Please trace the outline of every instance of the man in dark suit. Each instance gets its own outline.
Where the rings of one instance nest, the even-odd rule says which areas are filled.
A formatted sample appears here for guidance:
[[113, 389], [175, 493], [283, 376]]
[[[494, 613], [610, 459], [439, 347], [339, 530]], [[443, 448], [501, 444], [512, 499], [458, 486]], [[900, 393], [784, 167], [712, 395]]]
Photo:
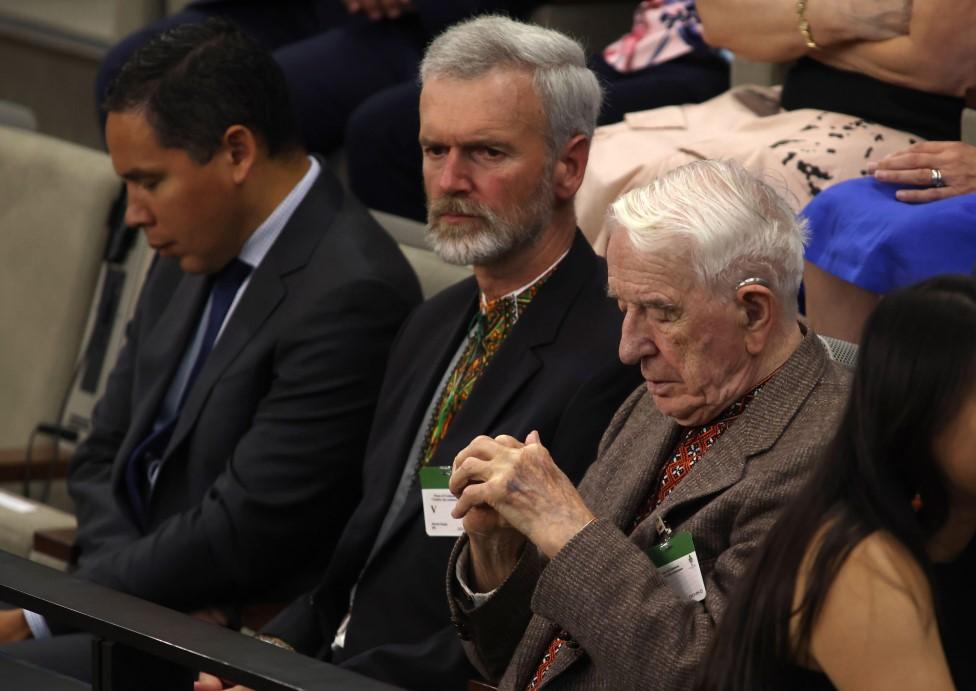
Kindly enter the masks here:
[[464, 658], [443, 597], [444, 568], [459, 525], [438, 530], [422, 506], [424, 472], [451, 464], [457, 451], [478, 434], [538, 434], [562, 451], [562, 467], [572, 477], [580, 479], [614, 410], [639, 381], [637, 369], [623, 366], [615, 356], [620, 313], [606, 295], [606, 267], [575, 227], [573, 197], [582, 180], [601, 95], [596, 78], [586, 67], [582, 47], [557, 32], [491, 16], [462, 23], [433, 42], [423, 64], [420, 140], [425, 160], [424, 174], [430, 210], [428, 236], [441, 258], [474, 266], [474, 276], [440, 293], [412, 313], [394, 345], [370, 436], [364, 470], [364, 497], [343, 534], [321, 585], [283, 612], [263, 631], [305, 653], [401, 686], [419, 689], [461, 689], [477, 674]]
[[[394, 242], [300, 144], [281, 71], [271, 57], [227, 22], [181, 26], [143, 47], [124, 68], [108, 97], [107, 139], [113, 165], [127, 188], [126, 223], [142, 227], [159, 256], [149, 274], [123, 348], [95, 414], [93, 430], [72, 459], [68, 483], [78, 514], [79, 577], [178, 609], [233, 623], [244, 604], [285, 602], [309, 587], [326, 562], [359, 494], [360, 463], [390, 344], [409, 309], [421, 299], [416, 279]], [[18, 637], [45, 637], [58, 624], [18, 611], [6, 614]]]

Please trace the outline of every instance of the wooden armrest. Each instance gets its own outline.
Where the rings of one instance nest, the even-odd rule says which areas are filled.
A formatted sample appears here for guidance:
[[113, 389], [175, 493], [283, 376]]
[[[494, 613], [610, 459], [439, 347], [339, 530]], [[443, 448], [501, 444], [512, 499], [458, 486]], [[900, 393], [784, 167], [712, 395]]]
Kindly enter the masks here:
[[[21, 482], [24, 478], [27, 454], [26, 448], [6, 448], [0, 450], [0, 483], [13, 482]], [[32, 475], [35, 479], [46, 477], [52, 461], [55, 457], [55, 446], [51, 443], [40, 442], [34, 445], [31, 465]], [[66, 478], [72, 451], [62, 445], [58, 452], [58, 459], [54, 466], [54, 478]]]
[[33, 534], [33, 547], [34, 551], [65, 563], [70, 567], [76, 565], [78, 556], [78, 549], [75, 542], [77, 530], [73, 528], [39, 530]]

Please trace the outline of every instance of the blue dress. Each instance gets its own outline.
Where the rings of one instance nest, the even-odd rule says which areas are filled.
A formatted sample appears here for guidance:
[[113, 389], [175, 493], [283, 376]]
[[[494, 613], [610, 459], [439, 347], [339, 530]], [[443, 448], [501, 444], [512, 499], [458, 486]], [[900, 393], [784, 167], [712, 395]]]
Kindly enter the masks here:
[[976, 263], [976, 194], [967, 194], [929, 203], [911, 204], [899, 201], [894, 196], [899, 186], [878, 182], [871, 176], [837, 184], [817, 195], [801, 212], [810, 222], [811, 240], [805, 254], [807, 260], [821, 269], [843, 280], [875, 293], [885, 293], [942, 273], [971, 273]]

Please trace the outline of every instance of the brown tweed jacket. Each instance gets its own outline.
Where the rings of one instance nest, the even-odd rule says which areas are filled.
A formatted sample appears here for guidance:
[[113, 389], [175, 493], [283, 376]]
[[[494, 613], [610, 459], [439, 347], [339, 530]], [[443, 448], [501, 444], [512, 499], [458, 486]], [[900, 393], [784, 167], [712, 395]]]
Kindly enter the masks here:
[[[529, 545], [514, 572], [489, 601], [474, 609], [452, 577], [465, 537], [455, 546], [448, 572], [448, 588], [453, 617], [468, 656], [484, 675], [505, 690], [524, 690], [554, 634], [564, 629], [573, 637], [547, 675], [546, 689], [688, 689], [733, 589], [749, 559], [783, 506], [795, 495], [831, 437], [845, 403], [850, 374], [831, 360], [817, 337], [809, 330], [797, 350], [749, 407], [670, 496], [628, 536], [625, 532], [650, 492], [678, 440], [682, 428], [657, 411], [643, 386], [628, 398], [615, 415], [601, 443], [599, 454], [580, 485], [580, 492], [598, 519], [578, 534], [548, 563]], [[656, 541], [655, 522], [660, 516], [676, 531], [691, 531], [708, 593], [703, 602], [681, 601], [656, 572], [645, 550]]]

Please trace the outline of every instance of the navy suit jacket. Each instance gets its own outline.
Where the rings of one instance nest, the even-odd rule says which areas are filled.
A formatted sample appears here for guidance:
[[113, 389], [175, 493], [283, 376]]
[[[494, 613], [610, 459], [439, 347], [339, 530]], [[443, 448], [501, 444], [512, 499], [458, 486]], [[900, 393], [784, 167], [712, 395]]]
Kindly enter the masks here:
[[141, 529], [131, 513], [124, 477], [124, 467], [134, 447], [148, 434], [208, 296], [206, 276], [182, 273], [175, 259], [160, 259], [147, 278], [123, 348], [93, 417], [93, 430], [71, 459], [68, 484], [78, 512], [79, 576], [176, 609], [289, 600], [309, 587], [324, 566], [359, 494], [360, 465], [389, 347], [408, 311], [420, 300], [419, 283], [394, 242], [324, 168], [253, 276], [188, 394], [148, 503], [148, 528]]
[[[473, 277], [452, 286], [422, 305], [409, 317], [392, 350], [363, 469], [364, 495], [340, 540], [323, 582], [314, 592], [296, 601], [265, 628], [301, 651], [401, 686], [420, 689], [465, 688], [466, 680], [478, 676], [465, 657], [452, 624], [443, 591], [445, 570], [454, 540], [448, 537], [431, 538], [425, 534], [419, 488], [415, 482], [390, 534], [366, 562], [397, 487], [417, 431], [428, 423], [424, 415], [452, 358], [467, 331], [478, 302], [478, 287]], [[565, 472], [577, 482], [596, 455], [598, 441], [616, 408], [641, 380], [637, 367], [624, 367], [616, 357], [622, 315], [606, 294], [606, 266], [578, 231], [571, 251], [539, 291], [487, 367], [437, 449], [430, 465], [449, 466], [457, 452], [478, 435], [510, 434], [522, 439], [535, 428]], [[359, 581], [344, 649], [332, 659], [329, 648], [336, 630], [348, 607], [350, 589]]]

